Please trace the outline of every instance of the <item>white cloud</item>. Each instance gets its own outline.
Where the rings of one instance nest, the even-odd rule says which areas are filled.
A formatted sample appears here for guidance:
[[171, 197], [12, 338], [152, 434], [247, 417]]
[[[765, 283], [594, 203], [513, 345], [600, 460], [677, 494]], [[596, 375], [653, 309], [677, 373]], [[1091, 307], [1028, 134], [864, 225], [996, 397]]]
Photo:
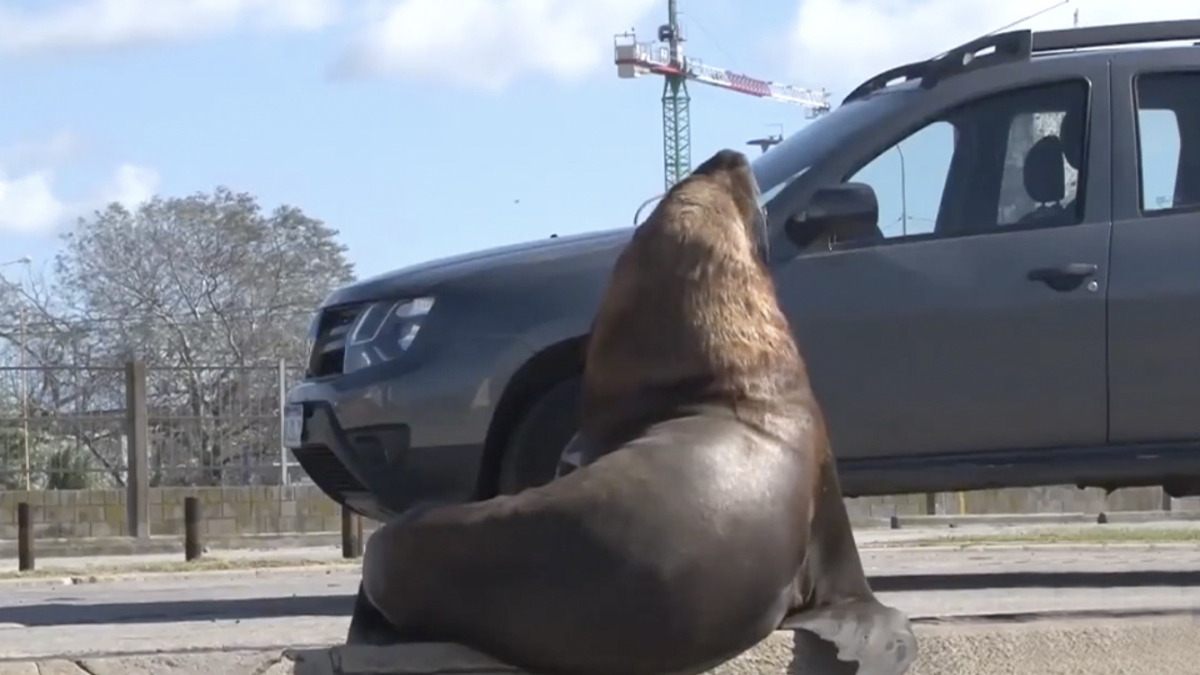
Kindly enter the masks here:
[[627, 29], [652, 9], [661, 9], [662, 0], [400, 0], [378, 10], [370, 23], [332, 69], [336, 77], [405, 76], [488, 90], [500, 90], [522, 75], [536, 74], [564, 82], [577, 81], [601, 68], [611, 67], [611, 36]]
[[160, 181], [160, 177], [157, 171], [151, 168], [126, 163], [117, 167], [109, 181], [101, 190], [100, 203], [106, 204], [114, 202], [120, 203], [127, 208], [131, 209], [148, 200], [156, 194]]
[[[63, 132], [44, 140], [21, 142], [0, 152], [0, 232], [39, 233], [49, 231], [69, 220], [112, 202], [117, 202], [132, 208], [152, 197], [159, 187], [159, 174], [153, 169], [129, 163], [119, 164], [109, 177], [80, 199], [63, 199], [56, 190], [57, 168], [70, 159], [81, 142], [74, 134]], [[30, 167], [13, 170], [17, 160]]]
[[315, 30], [323, 28], [337, 19], [341, 0], [66, 0], [55, 3], [39, 0], [37, 9], [20, 9], [0, 4], [0, 53], [8, 56], [85, 51], [157, 43], [186, 41], [246, 27], [268, 30]]
[[0, 232], [7, 231], [21, 233], [32, 233], [46, 230], [58, 224], [66, 213], [68, 208], [54, 195], [52, 187], [53, 173], [47, 169], [8, 179], [0, 169]]
[[[890, 67], [929, 57], [1042, 10], [1053, 4], [1044, 0], [1010, 0], [1006, 2], [986, 2], [959, 0], [802, 0], [790, 31], [792, 69], [811, 86], [824, 86], [832, 91], [834, 103], [863, 80]], [[1048, 29], [1072, 27], [1074, 10], [1079, 9], [1079, 26], [1166, 19], [1197, 18], [1200, 13], [1193, 5], [1175, 0], [1084, 0], [1070, 2], [1020, 24], [1016, 28]]]
[[0, 151], [0, 164], [10, 171], [20, 173], [28, 167], [35, 168], [56, 165], [69, 160], [76, 155], [83, 145], [82, 140], [75, 134], [69, 131], [60, 131], [48, 139], [21, 142]]

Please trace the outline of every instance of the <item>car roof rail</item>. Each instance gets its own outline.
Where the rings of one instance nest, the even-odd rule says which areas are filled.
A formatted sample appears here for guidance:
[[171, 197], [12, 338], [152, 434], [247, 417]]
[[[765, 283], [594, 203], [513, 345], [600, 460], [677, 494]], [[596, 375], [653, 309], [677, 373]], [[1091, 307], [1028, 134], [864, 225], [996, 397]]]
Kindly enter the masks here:
[[[1116, 24], [1032, 32], [1028, 29], [985, 35], [926, 60], [911, 63], [890, 69], [872, 77], [858, 86], [843, 99], [843, 104], [862, 98], [885, 87], [898, 78], [908, 81], [920, 78], [922, 87], [929, 88], [946, 78], [983, 67], [1008, 62], [1029, 59], [1032, 54], [1099, 47], [1111, 47], [1130, 44], [1191, 40], [1200, 40], [1200, 19], [1160, 21]], [[995, 48], [985, 55], [978, 52]]]
[[1200, 19], [1177, 20], [1101, 25], [1097, 26], [1039, 31], [1033, 34], [1032, 50], [1036, 53], [1099, 47], [1109, 47], [1130, 44], [1200, 39]]
[[946, 78], [983, 67], [1030, 58], [1032, 51], [1031, 30], [1023, 29], [1002, 33], [985, 35], [951, 49], [933, 58], [896, 67], [874, 76], [857, 87], [844, 98], [843, 104], [859, 99], [885, 87], [894, 80], [902, 78], [906, 81], [920, 79], [922, 88], [929, 88]]

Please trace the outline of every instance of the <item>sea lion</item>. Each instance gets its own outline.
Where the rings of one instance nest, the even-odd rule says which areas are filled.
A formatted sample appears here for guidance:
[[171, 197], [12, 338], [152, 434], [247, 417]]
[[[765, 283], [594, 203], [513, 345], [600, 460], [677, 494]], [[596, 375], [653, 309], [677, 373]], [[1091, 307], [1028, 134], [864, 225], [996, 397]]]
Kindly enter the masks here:
[[866, 581], [845, 510], [821, 414], [764, 261], [766, 240], [757, 187], [744, 154], [725, 149], [709, 159], [666, 194], [618, 257], [587, 345], [578, 433], [572, 444], [588, 457], [585, 466], [545, 485], [475, 503], [424, 507], [381, 526], [369, 541], [347, 643], [450, 641], [469, 646], [530, 672], [569, 675], [688, 675], [702, 672], [748, 649], [781, 626], [799, 628], [836, 646], [843, 663], [817, 657], [805, 672], [823, 675], [858, 666], [859, 675], [901, 675], [916, 655], [906, 616], [877, 602]]

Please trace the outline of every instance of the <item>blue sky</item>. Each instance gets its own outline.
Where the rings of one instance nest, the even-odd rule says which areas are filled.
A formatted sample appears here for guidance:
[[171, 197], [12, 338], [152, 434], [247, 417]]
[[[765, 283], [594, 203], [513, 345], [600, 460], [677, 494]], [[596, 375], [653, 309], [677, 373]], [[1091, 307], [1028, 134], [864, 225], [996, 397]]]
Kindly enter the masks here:
[[[181, 195], [222, 185], [256, 194], [265, 207], [290, 202], [338, 229], [360, 276], [463, 251], [537, 238], [627, 225], [637, 205], [662, 189], [660, 79], [618, 80], [612, 61], [612, 34], [634, 27], [647, 40], [666, 14], [664, 0], [24, 0], [0, 4], [0, 263], [25, 255], [47, 265], [72, 218], [112, 199], [134, 204], [152, 194]], [[834, 103], [860, 80], [898, 61], [926, 56], [1054, 3], [1022, 0], [987, 4], [957, 0], [756, 0], [753, 11], [735, 0], [681, 0], [689, 55], [758, 77], [831, 91]], [[805, 123], [803, 109], [697, 85], [691, 87], [693, 162], [726, 145], [758, 153], [744, 141], [779, 131], [791, 134]], [[1073, 9], [1080, 8], [1083, 24], [1189, 15], [1179, 4], [1149, 0], [1132, 5], [1114, 0], [1077, 0], [1030, 23], [1034, 26], [1069, 26]]]

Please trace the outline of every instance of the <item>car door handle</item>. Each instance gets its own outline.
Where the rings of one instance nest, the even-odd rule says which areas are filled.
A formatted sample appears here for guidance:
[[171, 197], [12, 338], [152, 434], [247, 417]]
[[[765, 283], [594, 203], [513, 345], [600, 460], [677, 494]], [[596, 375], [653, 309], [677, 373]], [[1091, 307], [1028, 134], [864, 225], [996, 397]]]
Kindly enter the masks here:
[[1070, 263], [1059, 266], [1038, 268], [1028, 272], [1027, 277], [1030, 281], [1041, 281], [1051, 288], [1058, 291], [1068, 291], [1076, 288], [1088, 277], [1095, 275], [1098, 270], [1097, 264], [1079, 263]]

